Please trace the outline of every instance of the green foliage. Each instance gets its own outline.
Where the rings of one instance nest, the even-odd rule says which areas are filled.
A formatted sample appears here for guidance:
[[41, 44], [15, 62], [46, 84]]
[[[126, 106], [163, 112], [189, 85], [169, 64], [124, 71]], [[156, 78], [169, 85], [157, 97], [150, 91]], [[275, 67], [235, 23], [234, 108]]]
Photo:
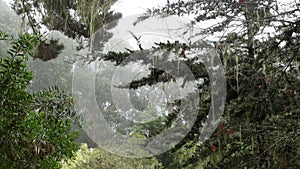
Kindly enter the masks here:
[[[202, 128], [203, 120], [206, 120], [206, 116], [210, 102], [210, 97], [204, 92], [200, 94], [200, 105], [205, 107], [200, 108], [197, 120], [188, 136], [172, 150], [163, 154], [158, 157], [162, 162], [165, 168], [230, 168], [258, 168], [299, 168], [300, 164], [299, 157], [299, 96], [300, 71], [299, 62], [300, 49], [299, 51], [300, 26], [298, 14], [300, 2], [281, 3], [283, 9], [285, 5], [290, 6], [283, 10], [278, 10], [278, 5], [276, 0], [254, 1], [188, 1], [178, 0], [159, 8], [149, 9], [146, 14], [139, 18], [136, 24], [152, 16], [159, 15], [163, 17], [171, 15], [185, 16], [192, 13], [194, 18], [185, 30], [194, 29], [194, 25], [218, 20], [218, 23], [203, 29], [196, 35], [205, 38], [214, 35], [213, 43], [204, 45], [214, 45], [225, 68], [227, 84], [227, 97], [224, 115], [221, 121], [225, 128], [215, 131], [208, 141], [204, 143], [197, 141]], [[131, 82], [131, 83], [123, 88], [136, 89], [146, 85], [169, 82], [171, 78], [163, 81], [161, 77], [166, 73], [161, 71]], [[120, 53], [109, 52], [104, 58], [106, 60], [115, 61], [117, 66], [123, 66], [128, 55], [148, 52], [148, 50]], [[197, 58], [187, 57], [185, 62], [190, 68], [197, 79], [202, 78], [205, 82], [206, 73], [202, 66], [197, 64]], [[160, 48], [170, 51], [174, 49], [178, 52], [176, 44], [169, 44], [157, 43]], [[192, 52], [202, 49], [196, 44], [189, 45]], [[210, 89], [209, 82], [201, 85], [200, 89]], [[267, 33], [270, 27], [274, 28], [275, 32]], [[150, 61], [144, 64], [151, 64]]]
[[122, 157], [118, 156], [119, 155], [112, 154], [101, 148], [88, 149], [87, 144], [82, 144], [81, 149], [77, 151], [75, 158], [70, 159], [62, 162], [63, 169], [93, 169], [97, 168], [106, 169], [123, 169], [127, 168], [144, 169], [162, 168], [162, 165], [158, 162], [156, 158], [144, 158], [138, 159]]
[[[72, 119], [74, 115], [72, 98], [56, 88], [52, 88], [36, 93], [28, 93], [27, 88], [32, 78], [32, 73], [26, 68], [26, 64], [28, 57], [33, 55], [41, 35], [31, 35], [26, 33], [11, 43], [11, 48], [7, 51], [8, 56], [1, 57], [0, 62], [0, 127], [0, 144], [0, 168], [58, 168], [60, 165], [60, 159], [65, 158], [72, 157], [74, 152], [78, 147], [75, 141], [77, 134], [76, 132], [71, 132], [72, 124]], [[7, 39], [7, 35], [0, 31], [0, 39]]]
[[[68, 0], [64, 1], [60, 0], [39, 0], [35, 1], [27, 0], [14, 0], [12, 4], [12, 8], [17, 14], [21, 16], [23, 20], [34, 32], [38, 32], [42, 26], [46, 26], [47, 29], [51, 31], [59, 31], [78, 42], [77, 51], [87, 47], [89, 48], [91, 52], [103, 50], [103, 45], [107, 42], [111, 35], [108, 31], [103, 31], [97, 34], [96, 32], [106, 24], [111, 23], [105, 28], [110, 29], [116, 26], [117, 22], [111, 22], [121, 18], [121, 13], [114, 13], [110, 8], [117, 0], [108, 0], [104, 1], [94, 0], [76, 0]], [[64, 47], [55, 40], [49, 42], [42, 40], [40, 44], [38, 54], [34, 56], [45, 61], [58, 57], [58, 55]], [[42, 16], [37, 20], [36, 15]]]
[[[136, 24], [152, 16], [157, 15], [165, 16], [174, 15], [183, 16], [191, 13], [195, 16], [187, 30], [199, 23], [218, 20], [218, 24], [213, 25], [203, 29], [198, 35], [202, 36], [219, 35], [212, 43], [200, 45], [214, 46], [220, 57], [225, 68], [227, 83], [227, 101], [224, 115], [221, 121], [220, 129], [216, 130], [206, 143], [200, 143], [198, 139], [203, 127], [203, 122], [206, 120], [211, 100], [209, 95], [210, 87], [208, 76], [204, 66], [197, 59], [186, 56], [184, 61], [189, 67], [197, 80], [204, 80], [203, 84], [196, 86], [201, 89], [200, 98], [200, 106], [197, 119], [190, 132], [175, 148], [157, 157], [161, 162], [164, 168], [285, 168], [300, 168], [299, 153], [299, 126], [300, 74], [299, 41], [300, 37], [299, 2], [295, 2], [284, 10], [280, 11], [276, 0], [248, 1], [225, 1], [220, 0], [204, 1], [186, 1], [180, 0], [173, 3], [168, 2], [166, 6], [148, 11], [144, 16], [140, 17]], [[106, 23], [119, 17], [108, 10], [113, 1], [108, 1], [107, 6], [103, 8], [102, 1], [91, 0], [87, 1], [63, 1], [39, 1], [15, 0], [14, 9], [24, 17], [28, 17], [29, 23], [33, 28], [42, 23], [52, 30], [60, 30], [67, 36], [78, 39], [87, 38], [92, 50], [97, 50], [91, 45], [97, 37], [93, 37], [96, 30]], [[17, 102], [27, 106], [15, 107], [19, 112], [29, 112], [27, 116], [14, 114], [12, 110], [4, 116], [0, 124], [13, 130], [11, 118], [26, 119], [26, 124], [38, 131], [43, 129], [32, 119], [43, 119], [45, 113], [60, 109], [54, 113], [73, 114], [61, 107], [68, 107], [69, 102], [62, 102], [63, 106], [55, 106], [34, 108], [29, 106], [35, 98], [48, 97], [52, 98], [51, 94], [41, 95], [31, 95], [23, 91], [32, 75], [12, 76], [19, 72], [26, 71], [21, 61], [27, 53], [34, 49], [34, 46], [20, 47], [20, 42], [14, 42], [10, 55], [20, 59], [3, 60], [1, 70], [6, 74], [2, 84], [10, 84], [12, 80], [14, 85], [3, 90], [3, 97], [10, 93], [4, 100], [12, 105]], [[89, 150], [83, 146], [75, 158], [62, 163], [67, 168], [131, 168], [156, 167], [157, 160], [150, 161], [152, 165], [148, 165], [149, 159], [140, 161], [133, 159], [128, 159], [112, 155], [101, 149]], [[141, 55], [146, 56], [153, 51], [159, 50], [174, 51], [177, 55], [180, 48], [185, 48], [183, 44], [156, 43], [157, 46], [149, 50], [143, 50], [139, 41], [137, 42], [141, 50], [122, 52], [110, 51], [104, 56], [95, 56], [107, 61], [115, 62], [117, 66], [123, 66], [130, 63], [125, 61], [128, 56]], [[141, 137], [153, 136], [171, 125], [173, 120], [179, 114], [171, 112], [165, 118], [135, 126], [130, 128], [133, 132], [132, 136]], [[116, 87], [128, 89], [138, 89], [147, 85], [151, 86], [160, 83], [167, 83], [173, 80], [166, 72], [153, 68], [147, 77], [136, 79], [129, 84]], [[97, 81], [104, 81], [96, 87], [100, 92], [96, 93], [98, 101], [104, 98], [99, 107], [105, 111], [105, 117], [109, 119], [109, 123], [117, 124], [119, 119], [114, 115], [115, 109], [112, 105], [106, 106], [106, 100], [110, 100], [109, 88], [104, 84], [109, 82], [111, 78], [104, 76], [98, 76]], [[45, 12], [41, 23], [37, 22], [32, 15], [33, 8], [41, 13]], [[154, 60], [145, 57], [129, 61], [140, 63], [139, 59], [146, 65], [152, 65]], [[174, 61], [167, 60], [165, 56], [158, 56], [156, 61], [163, 63], [171, 63]], [[38, 141], [33, 143], [44, 143], [44, 149], [52, 150], [52, 143]], [[198, 44], [192, 44], [188, 47], [192, 52], [201, 50]], [[17, 159], [19, 155], [13, 148], [9, 157]], [[45, 103], [57, 104], [56, 99], [46, 99]], [[12, 140], [18, 136], [4, 133], [4, 138], [8, 137]], [[25, 35], [22, 41], [36, 42]], [[173, 106], [180, 106], [182, 100], [178, 100]], [[275, 30], [271, 34], [266, 32], [270, 27]], [[45, 11], [40, 9], [39, 3], [43, 3]], [[184, 84], [192, 79], [184, 77]], [[4, 148], [11, 147], [11, 143], [6, 143]], [[122, 130], [123, 134], [128, 134], [124, 126]], [[82, 82], [89, 78], [82, 75]], [[9, 38], [3, 34], [2, 39]], [[106, 18], [102, 18], [106, 14], [110, 15]], [[51, 120], [45, 124], [53, 124]], [[44, 135], [37, 135], [38, 139]]]

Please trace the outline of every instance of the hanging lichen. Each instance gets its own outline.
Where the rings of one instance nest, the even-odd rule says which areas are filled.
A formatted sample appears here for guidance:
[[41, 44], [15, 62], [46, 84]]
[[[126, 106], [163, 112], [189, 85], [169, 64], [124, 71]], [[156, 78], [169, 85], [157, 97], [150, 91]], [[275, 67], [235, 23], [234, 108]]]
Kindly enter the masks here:
[[[38, 0], [34, 1], [28, 0], [14, 0], [12, 7], [16, 12], [19, 15], [23, 18], [23, 26], [24, 32], [27, 32], [29, 28], [30, 30], [36, 32], [40, 31], [41, 26], [45, 26], [49, 31], [55, 30], [59, 31], [71, 38], [76, 39], [80, 46], [79, 50], [87, 46], [90, 51], [94, 51], [94, 44], [95, 34], [97, 30], [101, 28], [106, 24], [110, 22], [115, 19], [119, 19], [121, 16], [120, 14], [116, 14], [110, 11], [110, 7], [117, 1], [115, 0], [70, 0], [66, 1], [62, 0]], [[47, 43], [42, 42], [39, 51], [37, 57], [41, 57], [42, 60], [46, 60], [53, 58], [57, 58], [57, 53], [60, 53], [60, 51], [49, 53], [42, 53], [44, 47]], [[60, 46], [53, 47], [53, 49], [60, 49]], [[103, 43], [107, 42], [107, 40], [104, 40]], [[47, 59], [45, 59], [45, 55], [47, 55]], [[57, 43], [52, 43], [53, 46]], [[106, 37], [110, 38], [111, 36]]]
[[47, 60], [55, 59], [61, 52], [64, 48], [64, 45], [60, 44], [58, 44], [58, 40], [51, 39], [49, 42], [43, 41], [40, 42], [36, 53], [33, 57], [36, 58], [38, 58], [44, 61], [49, 61]]
[[87, 26], [88, 36], [90, 40], [89, 41], [90, 50], [93, 50], [94, 46], [95, 33], [98, 29], [103, 27], [108, 21], [107, 18], [109, 14], [109, 10], [111, 5], [112, 5], [117, 1], [113, 0], [102, 1], [96, 0], [87, 0], [89, 1], [83, 0], [78, 0], [78, 3], [76, 7], [80, 17], [82, 17], [83, 23]]

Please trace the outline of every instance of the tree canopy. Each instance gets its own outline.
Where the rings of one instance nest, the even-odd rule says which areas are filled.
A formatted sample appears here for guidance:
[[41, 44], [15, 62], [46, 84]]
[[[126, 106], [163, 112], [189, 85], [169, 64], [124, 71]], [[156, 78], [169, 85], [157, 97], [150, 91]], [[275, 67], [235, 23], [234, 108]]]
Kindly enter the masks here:
[[[146, 94], [140, 89], [155, 87], [149, 93], [155, 95], [159, 85], [163, 92], [171, 89], [175, 93], [183, 89], [190, 88], [183, 96], [165, 101], [169, 111], [159, 112], [160, 116], [148, 122], [138, 123], [127, 119], [126, 124], [119, 124], [124, 121], [117, 104], [110, 102], [115, 95], [122, 99], [122, 94], [108, 88], [107, 84], [114, 79], [111, 70], [95, 73], [98, 86], [84, 83], [91, 79], [87, 72], [82, 71], [77, 77], [81, 83], [77, 87], [85, 89], [95, 88], [95, 93], [83, 93], [88, 97], [96, 95], [98, 107], [104, 112], [104, 116], [114, 130], [130, 137], [144, 139], [140, 145], [146, 147], [157, 142], [150, 141], [165, 131], [174, 128], [172, 135], [176, 138], [183, 135], [181, 126], [174, 126], [175, 121], [187, 125], [190, 129], [183, 139], [169, 150], [152, 158], [130, 161], [131, 166], [140, 167], [144, 165], [150, 168], [160, 167], [165, 168], [300, 168], [299, 154], [300, 140], [299, 120], [300, 110], [300, 50], [300, 22], [299, 17], [300, 3], [296, 1], [263, 0], [259, 1], [249, 0], [245, 1], [219, 0], [189, 0], [167, 1], [165, 6], [149, 9], [134, 22], [134, 26], [158, 16], [164, 18], [175, 16], [193, 18], [184, 27], [181, 36], [187, 35], [190, 30], [198, 29], [197, 33], [193, 34], [188, 43], [178, 41], [156, 42], [151, 49], [143, 48], [140, 37], [131, 32], [139, 48], [138, 50], [112, 51], [104, 53], [103, 46], [113, 34], [105, 30], [115, 27], [117, 23], [112, 21], [120, 18], [122, 14], [116, 14], [109, 9], [116, 1], [99, 1], [95, 0], [81, 1], [46, 1], [14, 0], [13, 8], [29, 26], [33, 33], [37, 33], [43, 24], [50, 30], [58, 30], [67, 36], [76, 40], [79, 44], [77, 49], [88, 48], [93, 58], [85, 64], [95, 66], [100, 61], [104, 67], [116, 69], [128, 66], [134, 69], [147, 67], [148, 74], [136, 77], [128, 83], [113, 86], [114, 89], [131, 91], [130, 98], [135, 108], [144, 112], [140, 117], [149, 117], [158, 111], [146, 101], [138, 99]], [[38, 40], [26, 33], [17, 41], [12, 43], [12, 50], [8, 53], [13, 59], [5, 58], [1, 60], [2, 94], [0, 95], [7, 104], [2, 104], [5, 108], [1, 114], [2, 127], [12, 129], [3, 135], [8, 138], [3, 150], [4, 154], [0, 159], [9, 159], [3, 166], [16, 165], [11, 159], [34, 158], [48, 156], [39, 153], [49, 149], [48, 153], [56, 153], [57, 147], [61, 146], [64, 153], [58, 156], [56, 161], [62, 157], [70, 157], [76, 146], [55, 143], [39, 133], [44, 124], [52, 123], [51, 119], [55, 118], [51, 112], [71, 112], [69, 99], [64, 96], [61, 101], [56, 102], [54, 89], [36, 94], [27, 94], [25, 89], [31, 77], [21, 59], [14, 59], [14, 56], [23, 58], [28, 55], [47, 61], [57, 57], [63, 48], [55, 39], [48, 41], [40, 41], [37, 53], [32, 53]], [[75, 162], [71, 160], [70, 168], [75, 165], [82, 167], [90, 165], [105, 168], [122, 168], [124, 159], [110, 154], [105, 154], [102, 149], [87, 151], [84, 147], [77, 153], [85, 153], [81, 156], [77, 154]], [[72, 140], [74, 136], [66, 119], [60, 118], [53, 122], [54, 126], [64, 124], [66, 130], [60, 131], [55, 128], [46, 134], [52, 135], [65, 133], [69, 138], [60, 138], [57, 140]], [[218, 70], [224, 66], [224, 76], [226, 83], [224, 90], [214, 91], [213, 84], [223, 84], [209, 72]], [[24, 144], [37, 148], [35, 156], [26, 156], [27, 148], [23, 158], [14, 147], [11, 152], [6, 149]], [[165, 88], [179, 79], [182, 85], [177, 88]], [[31, 130], [36, 130], [38, 141], [31, 139]], [[186, 121], [194, 112], [196, 117], [192, 124]], [[49, 114], [50, 118], [37, 124], [36, 120], [42, 119]], [[37, 103], [52, 103], [48, 106], [36, 107]], [[226, 100], [216, 96], [226, 91]], [[95, 102], [84, 100], [85, 108]], [[216, 112], [225, 110], [222, 116], [215, 116]], [[96, 31], [103, 27], [108, 28], [97, 34]], [[80, 157], [90, 161], [86, 163], [80, 162]], [[221, 103], [218, 107], [211, 108], [215, 102]], [[2, 33], [2, 39], [8, 39], [7, 35]], [[209, 137], [203, 139], [203, 134], [208, 133]], [[49, 160], [48, 163], [35, 163], [51, 166]], [[209, 56], [206, 49], [213, 49]], [[126, 106], [127, 100], [119, 100]], [[17, 134], [9, 134], [17, 128]], [[184, 72], [184, 65], [190, 72]], [[131, 75], [124, 73], [124, 79]], [[25, 137], [18, 138], [20, 132]], [[169, 143], [172, 138], [162, 142]], [[35, 18], [36, 14], [40, 15], [40, 19]], [[173, 72], [170, 67], [178, 68]], [[22, 127], [10, 127], [18, 124]], [[21, 113], [15, 114], [15, 109]], [[129, 110], [123, 113], [131, 114]], [[201, 105], [194, 109], [194, 105]], [[16, 142], [9, 142], [15, 138]], [[151, 148], [162, 147], [158, 145]]]
[[[219, 54], [226, 71], [227, 93], [225, 111], [220, 123], [220, 129], [216, 130], [207, 142], [199, 143], [198, 138], [202, 128], [202, 123], [206, 120], [207, 108], [199, 109], [199, 115], [190, 133], [181, 144], [177, 145], [173, 150], [159, 156], [166, 168], [192, 168], [201, 166], [205, 168], [238, 168], [242, 167], [251, 168], [271, 168], [277, 166], [281, 168], [297, 168], [299, 164], [299, 87], [299, 18], [297, 14], [299, 10], [299, 3], [295, 2], [285, 3], [271, 0], [259, 1], [180, 1], [172, 3], [168, 2], [164, 7], [151, 9], [137, 20], [136, 25], [153, 16], [167, 17], [171, 15], [185, 16], [190, 15], [194, 17], [187, 29], [210, 20], [219, 20], [214, 25], [203, 28], [197, 36], [207, 37], [206, 41], [213, 45]], [[163, 78], [166, 72], [152, 70], [148, 77], [133, 81], [126, 87], [135, 89], [145, 85], [153, 85], [159, 83], [164, 83], [171, 80]], [[206, 77], [196, 75], [206, 73], [196, 59], [187, 53], [185, 61], [192, 71], [196, 79]], [[108, 53], [105, 58], [114, 62], [118, 65], [128, 63], [123, 61], [132, 53]], [[202, 97], [208, 93], [200, 93], [201, 99], [201, 105], [211, 104], [211, 98]], [[168, 48], [176, 49], [176, 44], [159, 43], [158, 47], [164, 49]], [[200, 48], [192, 43], [189, 48], [192, 54]], [[200, 88], [210, 88], [210, 83], [204, 83]], [[164, 124], [169, 124], [170, 118], [166, 118]], [[142, 51], [133, 51], [137, 54]]]

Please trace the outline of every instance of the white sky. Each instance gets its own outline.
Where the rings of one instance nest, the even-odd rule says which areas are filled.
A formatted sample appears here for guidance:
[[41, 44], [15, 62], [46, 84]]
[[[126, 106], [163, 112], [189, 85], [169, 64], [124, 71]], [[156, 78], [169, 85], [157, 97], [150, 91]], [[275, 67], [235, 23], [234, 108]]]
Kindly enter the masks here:
[[120, 0], [116, 2], [116, 4], [111, 8], [118, 12], [121, 12], [123, 15], [123, 17], [139, 14], [143, 14], [146, 10], [148, 8], [157, 7], [155, 6], [161, 5], [161, 6], [167, 3], [167, 0]]

